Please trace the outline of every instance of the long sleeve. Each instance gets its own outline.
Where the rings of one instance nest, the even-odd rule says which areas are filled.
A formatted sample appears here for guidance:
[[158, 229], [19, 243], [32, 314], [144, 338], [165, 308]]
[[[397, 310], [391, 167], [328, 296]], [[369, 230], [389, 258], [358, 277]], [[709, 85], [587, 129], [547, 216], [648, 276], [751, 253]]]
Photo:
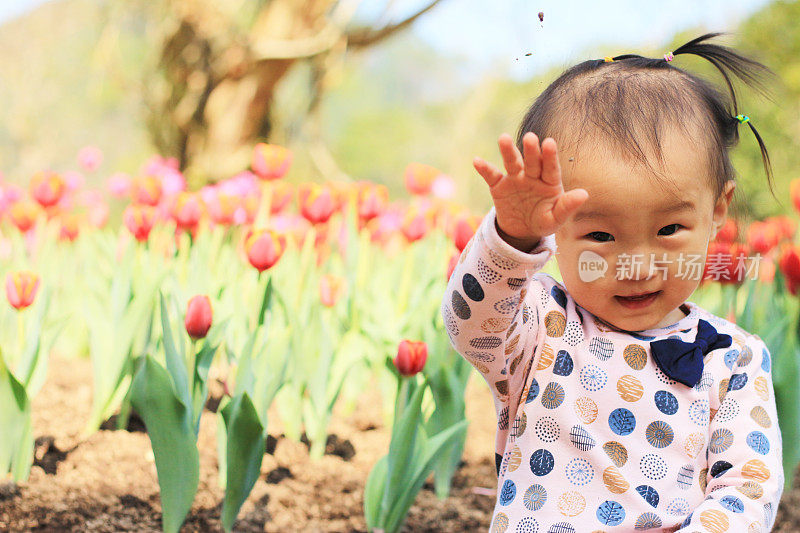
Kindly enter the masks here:
[[537, 281], [536, 274], [554, 254], [556, 248], [554, 235], [544, 236], [529, 253], [518, 250], [503, 240], [497, 232], [495, 207], [492, 207], [463, 251], [447, 285], [441, 306], [441, 311], [451, 345], [480, 372], [492, 391], [498, 418], [497, 444], [501, 446], [508, 428], [509, 412], [513, 413], [519, 403], [519, 397], [524, 386], [524, 369], [530, 362], [537, 335], [541, 294], [541, 282]]
[[771, 372], [771, 355], [763, 342], [757, 335], [750, 335], [732, 368], [731, 376], [720, 383], [720, 395], [725, 395], [709, 426], [708, 461], [706, 498], [682, 523], [679, 532], [771, 532], [784, 486], [784, 475], [782, 463], [782, 438], [779, 426]]

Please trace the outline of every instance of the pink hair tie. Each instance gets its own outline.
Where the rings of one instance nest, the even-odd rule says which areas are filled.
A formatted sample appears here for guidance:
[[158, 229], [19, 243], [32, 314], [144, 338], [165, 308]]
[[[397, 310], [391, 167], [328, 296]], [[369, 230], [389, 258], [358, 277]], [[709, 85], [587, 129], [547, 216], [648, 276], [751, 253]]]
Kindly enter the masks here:
[[674, 59], [674, 56], [672, 52], [669, 52], [664, 55], [664, 59], [668, 62]]

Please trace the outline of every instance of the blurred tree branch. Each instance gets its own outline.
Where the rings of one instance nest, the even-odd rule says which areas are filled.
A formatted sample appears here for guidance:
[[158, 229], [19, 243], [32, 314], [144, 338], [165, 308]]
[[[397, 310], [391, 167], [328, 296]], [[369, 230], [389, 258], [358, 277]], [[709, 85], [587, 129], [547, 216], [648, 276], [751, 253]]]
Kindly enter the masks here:
[[407, 28], [442, 0], [432, 0], [402, 20], [377, 27], [363, 26], [348, 29], [359, 5], [360, 0], [273, 0], [266, 2], [199, 0], [162, 0], [150, 4], [149, 19], [158, 21], [156, 58], [147, 69], [142, 88], [145, 96], [146, 124], [154, 144], [163, 156], [176, 156], [190, 180], [202, 182], [223, 179], [248, 167], [253, 144], [263, 141], [284, 144], [290, 142], [275, 116], [276, 92], [293, 67], [300, 64], [308, 65], [311, 71], [305, 116], [292, 116], [308, 139], [312, 160], [322, 174], [346, 177], [323, 142], [319, 105], [328, 89], [339, 77], [347, 50], [363, 50], [375, 45]]

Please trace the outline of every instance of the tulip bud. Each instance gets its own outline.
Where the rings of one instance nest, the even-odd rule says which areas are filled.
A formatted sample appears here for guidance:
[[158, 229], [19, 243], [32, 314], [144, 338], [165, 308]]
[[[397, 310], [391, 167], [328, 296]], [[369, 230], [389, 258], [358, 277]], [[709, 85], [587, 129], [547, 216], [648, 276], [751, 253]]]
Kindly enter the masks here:
[[156, 176], [147, 174], [138, 178], [132, 182], [131, 192], [133, 201], [137, 203], [154, 206], [160, 203], [162, 195], [162, 186], [161, 182]]
[[781, 252], [779, 262], [779, 267], [785, 278], [787, 287], [792, 295], [796, 295], [798, 287], [800, 284], [800, 249], [794, 245], [786, 245]]
[[20, 232], [24, 233], [30, 230], [34, 225], [40, 208], [33, 202], [26, 200], [21, 200], [13, 203], [9, 211], [9, 215], [13, 224], [18, 228]]
[[416, 341], [402, 340], [399, 345], [398, 349], [398, 353], [394, 360], [394, 363], [400, 374], [404, 376], [412, 376], [421, 371], [425, 364], [427, 357], [427, 344], [423, 341]]
[[196, 340], [205, 337], [212, 324], [212, 308], [208, 296], [204, 295], [196, 295], [189, 300], [185, 319], [185, 328], [190, 337]]
[[155, 209], [153, 206], [132, 204], [127, 206], [123, 213], [123, 220], [125, 225], [138, 241], [142, 242], [147, 240], [154, 224], [155, 220]]
[[732, 242], [736, 239], [737, 231], [737, 225], [735, 220], [729, 217], [717, 233], [714, 240], [721, 242]]
[[800, 178], [794, 178], [790, 183], [790, 197], [795, 208], [800, 213]]
[[453, 238], [455, 245], [459, 252], [463, 251], [469, 241], [476, 232], [481, 220], [475, 217], [466, 215], [460, 215], [455, 222], [453, 232]]
[[176, 195], [174, 206], [171, 213], [176, 225], [179, 230], [191, 231], [195, 230], [199, 222], [203, 212], [203, 206], [200, 197], [196, 194], [185, 192], [181, 192]]
[[32, 304], [40, 284], [40, 279], [36, 274], [26, 271], [18, 272], [8, 273], [6, 280], [6, 292], [8, 300], [12, 307], [18, 310], [24, 309]]
[[360, 220], [366, 222], [382, 214], [386, 209], [388, 202], [388, 188], [383, 185], [375, 185], [368, 182], [359, 187], [357, 195], [358, 207], [358, 213]]
[[328, 188], [315, 183], [301, 185], [298, 190], [299, 198], [300, 210], [303, 217], [313, 224], [319, 224], [327, 222], [337, 209], [337, 204], [332, 191]]
[[63, 217], [60, 228], [59, 239], [66, 241], [73, 241], [77, 238], [79, 231], [79, 223], [80, 221], [77, 215], [73, 214], [68, 214]]
[[330, 274], [324, 274], [320, 280], [320, 297], [322, 304], [328, 307], [333, 307], [343, 291], [343, 284], [344, 280], [341, 277]]
[[441, 173], [438, 169], [426, 164], [412, 162], [405, 168], [404, 180], [407, 190], [413, 195], [418, 195], [422, 196], [427, 195], [431, 192], [434, 181]]
[[275, 180], [279, 179], [285, 175], [292, 160], [292, 152], [287, 148], [279, 145], [259, 143], [254, 147], [251, 166], [254, 173], [264, 180]]
[[57, 173], [50, 171], [37, 172], [31, 179], [30, 184], [30, 191], [31, 195], [38, 203], [44, 207], [51, 207], [57, 204], [61, 199], [66, 189], [66, 185], [62, 177]]
[[269, 269], [277, 263], [285, 249], [285, 238], [281, 235], [271, 229], [254, 230], [245, 240], [245, 249], [249, 262], [260, 272]]
[[432, 213], [428, 210], [412, 206], [405, 214], [401, 228], [402, 232], [410, 244], [411, 243], [423, 238], [433, 226], [433, 218]]

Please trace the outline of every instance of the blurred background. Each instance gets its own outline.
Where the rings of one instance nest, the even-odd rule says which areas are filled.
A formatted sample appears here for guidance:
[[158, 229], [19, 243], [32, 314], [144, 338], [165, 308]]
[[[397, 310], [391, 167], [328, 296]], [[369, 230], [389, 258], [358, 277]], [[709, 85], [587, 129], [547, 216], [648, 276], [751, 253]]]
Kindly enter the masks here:
[[[247, 170], [255, 142], [266, 141], [291, 147], [296, 157], [288, 181], [370, 180], [387, 185], [392, 196], [404, 195], [402, 172], [411, 160], [432, 165], [454, 179], [453, 199], [477, 210], [487, 210], [491, 203], [485, 185], [470, 163], [475, 154], [499, 164], [496, 139], [504, 131], [513, 135], [527, 106], [563, 69], [585, 59], [631, 52], [656, 57], [707, 31], [731, 32], [719, 40], [767, 64], [780, 78], [772, 103], [741, 84], [740, 112], [749, 115], [770, 149], [779, 198], [788, 198], [788, 185], [800, 163], [795, 141], [800, 128], [800, 3], [758, 0], [646, 2], [628, 0], [594, 1], [366, 0], [224, 0], [3, 0], [0, 4], [0, 169], [6, 181], [23, 184], [37, 171], [47, 168], [60, 172], [77, 170], [77, 153], [87, 145], [102, 150], [102, 164], [86, 178], [86, 185], [101, 187], [115, 171], [135, 175], [152, 154], [176, 158], [192, 190]], [[746, 212], [758, 218], [790, 210], [790, 201], [779, 205], [769, 195], [756, 140], [745, 127], [734, 156]], [[723, 83], [721, 76], [702, 58], [679, 56], [676, 65]]]

